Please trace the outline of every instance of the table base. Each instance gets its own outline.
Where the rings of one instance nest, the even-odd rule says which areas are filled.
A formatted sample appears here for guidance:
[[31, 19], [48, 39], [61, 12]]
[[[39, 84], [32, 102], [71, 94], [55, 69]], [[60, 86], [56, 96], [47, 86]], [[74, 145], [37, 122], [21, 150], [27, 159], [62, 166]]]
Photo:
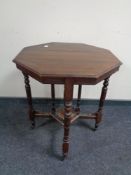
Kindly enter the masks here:
[[25, 86], [27, 97], [29, 109], [29, 118], [31, 122], [31, 128], [34, 128], [35, 126], [35, 118], [39, 117], [48, 118], [52, 118], [59, 122], [64, 128], [63, 148], [63, 161], [67, 156], [69, 148], [69, 132], [70, 124], [74, 122], [77, 119], [94, 119], [95, 121], [95, 125], [94, 130], [96, 130], [97, 129], [99, 124], [101, 121], [102, 117], [102, 113], [105, 99], [107, 91], [108, 81], [109, 81], [109, 77], [105, 79], [103, 85], [100, 98], [98, 109], [95, 113], [85, 114], [81, 113], [80, 110], [80, 101], [81, 97], [82, 85], [78, 85], [78, 96], [77, 101], [76, 108], [73, 108], [72, 104], [73, 94], [73, 84], [71, 80], [70, 82], [70, 79], [65, 80], [65, 83], [64, 88], [65, 86], [64, 93], [64, 109], [59, 109], [59, 110], [55, 108], [55, 85], [53, 84], [51, 84], [51, 91], [52, 103], [52, 107], [51, 112], [43, 112], [35, 111], [32, 104], [32, 98], [30, 84], [28, 75], [23, 72], [24, 77], [25, 81]]

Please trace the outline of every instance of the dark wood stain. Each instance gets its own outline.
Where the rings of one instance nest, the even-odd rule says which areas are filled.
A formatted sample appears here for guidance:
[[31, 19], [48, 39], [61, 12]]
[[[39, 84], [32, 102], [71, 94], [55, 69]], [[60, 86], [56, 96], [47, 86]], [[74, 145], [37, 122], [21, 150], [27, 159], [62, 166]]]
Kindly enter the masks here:
[[[122, 64], [119, 59], [108, 50], [101, 48], [84, 44], [74, 43], [47, 43], [45, 44], [37, 45], [24, 48], [16, 57], [13, 61], [16, 65], [23, 73], [25, 81], [25, 86], [27, 97], [29, 109], [29, 116], [31, 123], [32, 128], [36, 127], [35, 126], [35, 117], [53, 118], [57, 120], [64, 128], [63, 147], [63, 158], [67, 157], [68, 152], [69, 148], [69, 134], [70, 124], [78, 118], [83, 119], [95, 119], [95, 126], [94, 130], [96, 130], [102, 118], [102, 113], [107, 91], [107, 87], [109, 82], [109, 77], [114, 73], [119, 70], [120, 65]], [[52, 103], [51, 112], [41, 112], [35, 111], [33, 107], [32, 100], [31, 89], [29, 81], [29, 76], [30, 76], [42, 83], [47, 84], [51, 84], [51, 93]], [[98, 108], [96, 112], [89, 114], [81, 114], [80, 109], [80, 101], [81, 97], [82, 85], [94, 85], [103, 80], [104, 80]], [[58, 113], [55, 107], [55, 84], [64, 84], [64, 112], [60, 112]], [[76, 107], [75, 109], [72, 105], [73, 93], [73, 89], [74, 85], [78, 85], [78, 97]]]

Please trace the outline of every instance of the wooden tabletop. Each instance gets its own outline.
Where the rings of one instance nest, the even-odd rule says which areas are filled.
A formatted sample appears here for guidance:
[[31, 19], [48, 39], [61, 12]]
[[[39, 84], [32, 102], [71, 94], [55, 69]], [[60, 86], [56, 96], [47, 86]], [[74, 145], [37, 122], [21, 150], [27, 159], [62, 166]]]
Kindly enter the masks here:
[[69, 77], [76, 78], [74, 77], [85, 78], [94, 78], [96, 79], [102, 76], [106, 75], [110, 75], [118, 70], [121, 64], [121, 63], [117, 57], [108, 50], [101, 48], [89, 45], [76, 43], [47, 43], [45, 44], [37, 45], [24, 48], [16, 57], [13, 61], [14, 61], [19, 69], [35, 74], [40, 77], [58, 77], [56, 78], [62, 77], [64, 78]]

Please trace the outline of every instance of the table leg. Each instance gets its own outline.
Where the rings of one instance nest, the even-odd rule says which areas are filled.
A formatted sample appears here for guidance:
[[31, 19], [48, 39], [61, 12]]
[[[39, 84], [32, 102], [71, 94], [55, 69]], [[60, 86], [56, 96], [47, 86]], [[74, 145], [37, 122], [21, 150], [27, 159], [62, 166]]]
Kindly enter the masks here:
[[81, 97], [82, 85], [78, 85], [78, 92], [77, 103], [76, 110], [79, 114], [80, 112], [80, 103]]
[[33, 129], [35, 126], [35, 119], [33, 115], [34, 112], [32, 102], [32, 98], [30, 85], [29, 76], [27, 74], [23, 73], [24, 77], [25, 85], [25, 87], [27, 98], [29, 109], [29, 118], [31, 122], [31, 128]]
[[52, 113], [55, 113], [56, 109], [55, 111], [55, 85], [53, 84], [51, 84], [51, 91], [52, 105]]
[[95, 129], [97, 129], [98, 125], [100, 122], [102, 118], [102, 115], [104, 103], [106, 97], [108, 84], [109, 84], [109, 77], [104, 80], [104, 81], [102, 90], [100, 99], [99, 103], [99, 107], [97, 112], [96, 113], [96, 118]]
[[70, 121], [70, 117], [72, 113], [72, 107], [73, 91], [73, 85], [72, 81], [67, 79], [66, 81], [65, 79], [64, 92], [64, 102], [65, 108], [64, 123], [64, 132], [63, 147], [63, 160], [66, 156], [67, 157], [68, 152], [69, 148], [69, 133]]

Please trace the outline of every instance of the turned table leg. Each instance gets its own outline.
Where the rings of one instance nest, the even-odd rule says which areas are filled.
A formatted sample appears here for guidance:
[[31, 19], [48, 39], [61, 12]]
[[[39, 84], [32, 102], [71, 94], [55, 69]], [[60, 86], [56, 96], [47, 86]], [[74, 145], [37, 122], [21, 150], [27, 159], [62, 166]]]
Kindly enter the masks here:
[[55, 113], [56, 109], [55, 108], [55, 85], [53, 84], [51, 84], [51, 91], [52, 105], [52, 113]]
[[31, 122], [31, 128], [34, 128], [35, 126], [35, 120], [33, 114], [34, 112], [32, 102], [31, 88], [30, 87], [29, 76], [27, 74], [23, 73], [24, 77], [25, 85], [25, 87], [27, 98], [29, 109], [29, 118]]
[[76, 110], [79, 114], [80, 112], [80, 103], [81, 97], [82, 85], [78, 85], [78, 94], [77, 101]]
[[68, 152], [69, 148], [69, 131], [70, 123], [70, 119], [72, 112], [72, 106], [73, 90], [73, 85], [72, 81], [67, 79], [66, 81], [65, 79], [64, 92], [64, 103], [65, 107], [64, 122], [64, 132], [63, 147], [63, 160], [66, 156], [67, 157]]
[[96, 118], [95, 129], [97, 129], [98, 125], [100, 122], [102, 118], [102, 116], [103, 108], [106, 96], [107, 92], [107, 88], [109, 83], [109, 77], [105, 79], [103, 85], [103, 87], [101, 93], [101, 97], [100, 98], [98, 111], [96, 113]]

